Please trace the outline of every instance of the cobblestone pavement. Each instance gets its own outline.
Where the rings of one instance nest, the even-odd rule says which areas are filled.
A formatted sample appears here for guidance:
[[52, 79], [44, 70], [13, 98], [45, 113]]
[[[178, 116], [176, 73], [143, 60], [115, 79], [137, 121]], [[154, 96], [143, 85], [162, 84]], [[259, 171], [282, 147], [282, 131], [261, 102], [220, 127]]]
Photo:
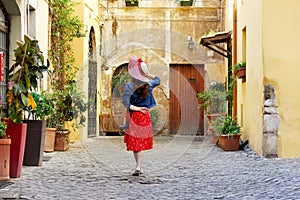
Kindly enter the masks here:
[[145, 153], [143, 166], [144, 174], [139, 177], [130, 176], [136, 166], [131, 152], [126, 151], [121, 137], [105, 137], [91, 138], [81, 142], [73, 142], [69, 150], [65, 152], [55, 152], [45, 154], [45, 158], [51, 158], [47, 161], [43, 161], [43, 166], [37, 167], [23, 166], [21, 178], [12, 179], [12, 184], [0, 190], [0, 198], [10, 194], [17, 196], [21, 199], [60, 200], [71, 199], [178, 199], [261, 199], [300, 199], [300, 159], [267, 159], [257, 156], [251, 151], [225, 152], [218, 147], [210, 143], [209, 138], [179, 137], [168, 137], [156, 136], [154, 149]]

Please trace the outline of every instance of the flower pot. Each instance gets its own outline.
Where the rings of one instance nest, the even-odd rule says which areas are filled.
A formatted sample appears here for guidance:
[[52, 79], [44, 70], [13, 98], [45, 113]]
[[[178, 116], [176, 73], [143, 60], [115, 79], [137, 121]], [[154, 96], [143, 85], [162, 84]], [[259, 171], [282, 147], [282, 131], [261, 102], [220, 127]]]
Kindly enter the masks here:
[[180, 2], [180, 5], [183, 6], [192, 6], [193, 5], [193, 1], [192, 0], [188, 1], [184, 1], [184, 0]]
[[7, 121], [7, 128], [6, 132], [7, 136], [11, 139], [10, 152], [10, 177], [13, 178], [17, 178], [21, 176], [22, 165], [24, 156], [25, 145], [26, 139], [27, 128], [27, 124], [24, 123], [16, 124], [10, 121]]
[[64, 130], [66, 131], [56, 131], [55, 136], [55, 145], [54, 150], [57, 151], [65, 151], [69, 149], [70, 137], [70, 131], [68, 130]]
[[209, 128], [208, 131], [209, 136], [210, 134], [210, 139], [213, 144], [217, 144], [218, 142], [218, 134], [217, 136], [216, 132], [214, 128]]
[[24, 120], [23, 122], [27, 124], [27, 132], [25, 148], [24, 156], [23, 165], [34, 166], [41, 166], [42, 164], [43, 158], [44, 144], [45, 138], [46, 124], [46, 120]]
[[137, 7], [138, 5], [138, 0], [125, 0], [126, 6], [127, 7]]
[[241, 67], [243, 68], [238, 68], [235, 73], [235, 75], [239, 78], [245, 78], [246, 76], [246, 67]]
[[207, 117], [208, 119], [211, 123], [217, 119], [222, 116], [226, 116], [226, 113], [210, 113], [212, 114], [207, 114]]
[[52, 152], [54, 151], [55, 139], [56, 128], [46, 128], [45, 142], [44, 145], [44, 152]]
[[239, 150], [240, 139], [240, 135], [242, 134], [238, 134], [236, 135], [220, 135], [218, 139], [218, 142], [221, 148], [226, 151], [234, 151]]
[[0, 139], [0, 174], [0, 181], [5, 181], [10, 179], [9, 171], [10, 167], [10, 149], [11, 139]]

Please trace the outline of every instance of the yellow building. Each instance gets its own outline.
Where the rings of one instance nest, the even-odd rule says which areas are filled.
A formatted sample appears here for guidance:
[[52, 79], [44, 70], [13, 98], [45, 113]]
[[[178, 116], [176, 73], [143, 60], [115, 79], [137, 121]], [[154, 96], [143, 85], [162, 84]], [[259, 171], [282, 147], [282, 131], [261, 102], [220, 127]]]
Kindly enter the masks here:
[[[247, 65], [246, 78], [237, 80], [237, 100], [236, 104], [238, 121], [242, 125], [243, 139], [248, 139], [250, 146], [261, 155], [268, 157], [300, 157], [300, 147], [298, 143], [300, 136], [300, 127], [298, 110], [300, 109], [299, 101], [300, 97], [297, 92], [297, 88], [300, 84], [300, 80], [297, 76], [300, 72], [299, 66], [300, 62], [299, 50], [300, 42], [299, 37], [300, 29], [298, 25], [300, 1], [296, 0], [288, 0], [284, 1], [278, 0], [228, 0], [226, 10], [226, 30], [233, 30], [233, 47], [236, 40], [236, 49], [234, 49], [235, 62], [246, 61]], [[236, 17], [236, 35], [234, 30], [235, 15]], [[234, 5], [236, 5], [236, 16], [234, 13]]]
[[76, 64], [79, 66], [79, 70], [77, 78], [77, 82], [79, 86], [80, 91], [84, 93], [87, 99], [92, 99], [93, 102], [86, 114], [86, 123], [84, 127], [79, 127], [76, 131], [71, 134], [71, 139], [83, 139], [89, 137], [98, 135], [99, 129], [99, 122], [98, 117], [99, 109], [99, 99], [98, 97], [100, 85], [100, 74], [102, 62], [101, 61], [101, 57], [99, 55], [99, 48], [95, 45], [99, 46], [100, 38], [99, 40], [100, 34], [101, 24], [99, 19], [98, 0], [73, 0], [75, 13], [78, 17], [83, 23], [86, 32], [85, 37], [75, 38], [74, 41], [74, 52], [76, 60]]
[[[48, 5], [47, 1], [43, 1], [33, 0], [29, 1], [21, 0], [0, 0], [0, 34], [1, 38], [0, 43], [0, 52], [2, 52], [4, 56], [4, 63], [6, 70], [13, 64], [14, 56], [14, 51], [17, 47], [16, 41], [22, 41], [25, 35], [29, 36], [34, 39], [38, 40], [40, 49], [43, 53], [44, 58], [47, 59], [48, 45]], [[0, 91], [3, 97], [5, 97], [5, 82], [1, 82], [0, 87]], [[44, 79], [40, 82], [42, 89], [45, 89], [47, 85], [46, 79]], [[3, 98], [2, 101], [6, 101]]]

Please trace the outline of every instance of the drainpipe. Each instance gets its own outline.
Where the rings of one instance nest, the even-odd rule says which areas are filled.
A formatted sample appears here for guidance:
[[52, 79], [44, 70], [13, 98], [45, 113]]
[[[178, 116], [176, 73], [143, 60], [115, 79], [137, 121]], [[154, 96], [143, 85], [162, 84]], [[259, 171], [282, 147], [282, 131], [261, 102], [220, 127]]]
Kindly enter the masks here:
[[[236, 0], [234, 0], [233, 11], [233, 52], [232, 67], [236, 62], [237, 64], [237, 15]], [[237, 88], [236, 83], [234, 87], [233, 98], [233, 116], [236, 117], [237, 115]]]

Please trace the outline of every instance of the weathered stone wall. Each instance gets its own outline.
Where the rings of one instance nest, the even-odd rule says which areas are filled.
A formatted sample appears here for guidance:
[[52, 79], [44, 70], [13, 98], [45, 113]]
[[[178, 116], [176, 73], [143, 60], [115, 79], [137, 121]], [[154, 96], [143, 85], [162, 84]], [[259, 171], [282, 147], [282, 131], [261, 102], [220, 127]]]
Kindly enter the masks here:
[[[220, 56], [214, 55], [213, 58], [207, 56], [206, 48], [199, 46], [200, 37], [212, 30], [217, 31], [222, 31], [222, 13], [219, 1], [210, 1], [210, 4], [203, 5], [199, 3], [200, 1], [192, 7], [179, 7], [172, 1], [162, 7], [154, 6], [153, 8], [150, 3], [140, 4], [140, 7], [124, 7], [124, 1], [109, 1], [100, 6], [101, 12], [100, 18], [104, 24], [102, 28], [101, 42], [102, 53], [101, 55], [104, 59], [104, 63], [107, 69], [102, 71], [101, 80], [101, 96], [102, 102], [108, 100], [111, 96], [111, 82], [113, 73], [118, 66], [128, 62], [130, 56], [135, 55], [142, 58], [148, 64], [151, 73], [158, 75], [161, 79], [161, 85], [154, 90], [154, 95], [161, 111], [165, 119], [164, 128], [168, 128], [169, 110], [169, 64], [180, 63], [202, 64], [214, 61], [221, 62], [223, 61]], [[188, 36], [191, 36], [192, 40], [195, 44], [194, 48], [188, 49]], [[107, 108], [103, 107], [102, 103], [101, 113], [108, 113]], [[154, 5], [158, 5], [159, 1], [153, 1]]]
[[277, 157], [278, 157], [278, 131], [280, 123], [280, 118], [278, 114], [278, 110], [275, 95], [274, 87], [270, 84], [266, 84], [264, 88], [264, 99], [265, 97], [264, 105], [264, 115], [263, 140], [263, 156], [270, 158]]

